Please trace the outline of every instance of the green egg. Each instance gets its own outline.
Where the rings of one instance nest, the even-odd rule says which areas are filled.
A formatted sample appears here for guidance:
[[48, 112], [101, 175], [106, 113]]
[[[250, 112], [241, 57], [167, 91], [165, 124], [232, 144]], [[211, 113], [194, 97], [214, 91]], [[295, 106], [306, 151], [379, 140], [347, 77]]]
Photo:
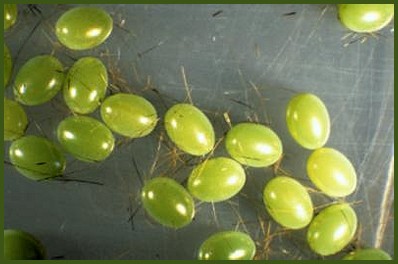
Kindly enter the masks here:
[[355, 32], [364, 33], [369, 33], [374, 32], [380, 30], [389, 24], [392, 20], [394, 16], [394, 4], [338, 4], [338, 15], [341, 22], [346, 28]]
[[98, 46], [104, 42], [108, 38], [112, 31], [113, 27], [113, 21], [107, 12], [100, 8], [94, 7], [76, 7], [64, 13], [58, 20], [55, 27], [56, 35], [60, 42], [68, 48], [74, 50], [84, 50], [93, 48]]
[[19, 230], [10, 229], [6, 229], [4, 232], [4, 260], [44, 260], [46, 257], [46, 251], [44, 247], [40, 241], [32, 235], [26, 232]]
[[4, 44], [4, 88], [6, 87], [9, 81], [12, 71], [12, 58], [9, 50], [5, 43]]
[[295, 96], [290, 100], [287, 106], [286, 119], [288, 129], [291, 135], [298, 144], [307, 149], [316, 149], [325, 145], [328, 140], [330, 132], [330, 120], [327, 108], [321, 100], [315, 95], [307, 93], [303, 93]]
[[325, 256], [334, 254], [340, 251], [348, 245], [352, 241], [357, 229], [357, 217], [355, 212], [348, 203], [341, 203], [332, 205], [322, 210], [319, 214], [315, 216], [308, 229], [307, 234], [307, 241], [309, 244], [311, 249], [318, 254]]
[[4, 97], [4, 141], [9, 141], [17, 139], [24, 135], [28, 124], [28, 120], [25, 111], [21, 105], [15, 101], [10, 100]]
[[105, 96], [108, 84], [108, 79], [107, 70], [103, 63], [99, 59], [92, 57], [83, 57], [74, 63], [67, 73], [63, 88], [63, 93], [64, 99], [69, 108], [75, 113], [84, 114], [92, 113], [101, 103]]
[[131, 138], [138, 138], [146, 136], [154, 130], [158, 120], [157, 112], [153, 105], [143, 97], [131, 94], [119, 93], [106, 98], [101, 107], [101, 117], [105, 124], [113, 131], [124, 136]]
[[195, 212], [194, 202], [192, 197], [185, 188], [173, 179], [165, 177], [156, 177], [145, 183], [145, 184], [141, 192], [141, 196], [143, 207], [150, 216], [159, 223], [165, 226], [177, 229], [185, 226], [192, 222]]
[[321, 148], [314, 151], [309, 157], [307, 161], [307, 173], [312, 182], [324, 193], [332, 197], [343, 197], [352, 194], [356, 188], [357, 182], [357, 176], [354, 168], [350, 161], [340, 152], [331, 148]]
[[241, 123], [232, 127], [226, 136], [225, 142], [227, 150], [230, 156], [242, 164], [253, 167], [266, 167], [271, 165], [280, 159], [283, 152], [282, 143], [277, 134], [269, 128], [263, 125], [252, 123]]
[[204, 241], [200, 247], [198, 255], [198, 260], [251, 260], [254, 258], [256, 251], [256, 247], [254, 242], [248, 234], [236, 231], [225, 231], [223, 232], [219, 232], [214, 234]]
[[11, 27], [15, 24], [17, 20], [18, 12], [17, 5], [15, 4], [4, 4], [4, 31], [8, 30]]
[[190, 193], [196, 198], [202, 201], [209, 202], [218, 202], [226, 200], [236, 195], [244, 186], [246, 179], [245, 171], [239, 163], [231, 159], [222, 157], [206, 160], [194, 168], [191, 173], [188, 180], [187, 187]]
[[58, 92], [61, 88], [64, 80], [64, 74], [62, 65], [57, 58], [49, 55], [44, 55], [40, 56], [37, 56], [31, 59], [24, 64], [17, 74], [14, 85], [14, 93], [16, 100], [25, 105], [33, 106], [35, 105], [39, 105], [51, 100]]
[[356, 250], [350, 253], [343, 258], [343, 260], [392, 260], [391, 256], [386, 252], [380, 249], [374, 248], [368, 248], [366, 249], [362, 249]]
[[66, 161], [63, 154], [57, 146], [51, 141], [43, 137], [28, 135], [30, 136], [25, 136], [12, 142], [9, 151], [10, 160], [18, 172], [19, 172], [26, 177], [33, 180], [42, 180], [54, 177], [61, 176], [64, 172], [66, 165]]
[[70, 116], [59, 123], [57, 130], [57, 137], [63, 148], [76, 158], [82, 161], [91, 162], [99, 162], [105, 160], [112, 152], [114, 148], [115, 140], [111, 131], [101, 122], [93, 118], [85, 116]]
[[167, 111], [165, 117], [165, 128], [168, 135], [172, 142], [176, 144], [178, 148], [191, 155], [200, 156], [207, 154], [213, 149], [215, 142], [215, 135], [213, 126], [205, 114], [201, 110], [190, 104], [176, 104]]
[[295, 180], [289, 177], [283, 176], [279, 176], [270, 180], [266, 185], [263, 192], [263, 200], [268, 212], [276, 222], [285, 227], [291, 229], [300, 229], [305, 227], [311, 222], [313, 215], [313, 205], [310, 197], [305, 187]]

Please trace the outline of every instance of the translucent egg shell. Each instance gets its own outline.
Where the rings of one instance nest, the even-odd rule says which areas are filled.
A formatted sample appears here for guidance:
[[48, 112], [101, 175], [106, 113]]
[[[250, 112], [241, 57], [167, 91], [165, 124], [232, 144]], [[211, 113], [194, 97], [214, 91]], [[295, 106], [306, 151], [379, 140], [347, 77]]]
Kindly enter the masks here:
[[314, 151], [309, 157], [307, 161], [307, 173], [312, 182], [324, 193], [332, 197], [343, 197], [352, 194], [356, 188], [357, 182], [357, 176], [354, 167], [345, 155], [335, 149], [329, 148], [321, 148]]
[[307, 240], [311, 249], [318, 254], [325, 256], [334, 254], [340, 251], [348, 245], [352, 241], [357, 229], [357, 217], [355, 212], [348, 203], [341, 203], [332, 205], [322, 210], [319, 214], [315, 216], [308, 229], [307, 234]]
[[26, 113], [22, 106], [18, 102], [4, 98], [4, 141], [9, 141], [17, 139], [23, 136], [27, 127], [28, 121]]
[[59, 92], [63, 85], [64, 77], [63, 67], [57, 58], [49, 55], [43, 55], [34, 57], [27, 61], [17, 73], [14, 85], [14, 93], [16, 100], [25, 105], [33, 106], [42, 104], [49, 101]]
[[220, 232], [214, 234], [204, 241], [200, 247], [198, 255], [198, 260], [252, 260], [256, 252], [255, 244], [251, 237], [245, 233], [240, 232], [236, 231], [226, 231]]
[[359, 249], [352, 252], [351, 252], [342, 259], [344, 260], [392, 260], [391, 256], [386, 252], [381, 249], [375, 248], [367, 248], [365, 249]]
[[295, 95], [290, 101], [287, 106], [286, 119], [288, 129], [291, 135], [299, 145], [307, 149], [316, 149], [325, 145], [328, 140], [330, 133], [330, 120], [328, 110], [322, 101], [315, 95], [307, 93]]
[[286, 176], [277, 176], [269, 181], [266, 185], [263, 192], [263, 200], [268, 212], [277, 223], [287, 228], [294, 229], [300, 229], [305, 227], [311, 222], [313, 215], [313, 205], [310, 197], [304, 186], [294, 179]]
[[151, 133], [156, 126], [158, 119], [156, 110], [150, 102], [143, 97], [131, 94], [118, 93], [114, 95], [107, 97], [101, 106], [101, 117], [105, 124], [113, 131], [124, 136], [131, 138], [138, 138], [143, 137]]
[[4, 4], [4, 31], [8, 30], [10, 28], [16, 23], [18, 15], [18, 9], [16, 4]]
[[63, 88], [63, 93], [64, 99], [67, 105], [74, 113], [85, 114], [92, 113], [98, 107], [105, 96], [108, 84], [108, 79], [107, 70], [103, 63], [99, 59], [92, 57], [83, 57], [74, 63], [67, 73]]
[[141, 197], [144, 209], [151, 217], [159, 223], [167, 227], [175, 228], [176, 229], [181, 228], [191, 223], [195, 213], [195, 209], [194, 202], [192, 197], [185, 188], [173, 179], [165, 177], [156, 177], [145, 183], [141, 193]]
[[214, 129], [210, 121], [202, 111], [196, 107], [190, 104], [176, 104], [169, 109], [166, 113], [164, 122], [166, 131], [171, 141], [175, 143], [178, 148], [191, 155], [200, 156], [207, 154], [213, 149], [215, 142], [215, 136]]
[[189, 176], [187, 185], [190, 193], [196, 198], [202, 201], [209, 202], [218, 202], [226, 200], [236, 195], [244, 186], [246, 179], [245, 171], [239, 163], [231, 159], [223, 157], [220, 157], [206, 160], [194, 168]]
[[282, 143], [277, 134], [269, 128], [263, 125], [252, 123], [241, 123], [232, 127], [226, 136], [225, 143], [227, 151], [230, 156], [242, 164], [253, 167], [266, 167], [272, 165], [281, 158], [283, 152]]
[[62, 15], [58, 20], [55, 27], [56, 34], [60, 42], [68, 48], [74, 50], [84, 50], [96, 47], [103, 43], [108, 38], [112, 31], [113, 27], [113, 21], [109, 14], [102, 9], [95, 7], [76, 7], [69, 10]]
[[69, 152], [71, 155], [80, 160], [88, 162], [100, 162], [107, 158], [113, 151], [115, 143], [114, 137], [111, 131], [101, 122], [93, 118], [85, 116], [71, 116], [60, 122], [57, 129], [57, 136], [59, 141], [65, 150]]
[[364, 33], [369, 33], [374, 32], [380, 30], [386, 26], [390, 23], [394, 16], [394, 4], [338, 4], [338, 16], [342, 24], [347, 28], [355, 32]]
[[46, 258], [46, 251], [44, 247], [40, 241], [32, 235], [26, 232], [19, 230], [10, 229], [6, 229], [4, 232], [4, 259], [9, 260], [42, 260]]
[[26, 177], [33, 180], [41, 180], [48, 179], [53, 177], [62, 176], [66, 166], [66, 161], [62, 152], [53, 142], [45, 138], [32, 135], [25, 136], [12, 142], [9, 151], [10, 160], [16, 170]]

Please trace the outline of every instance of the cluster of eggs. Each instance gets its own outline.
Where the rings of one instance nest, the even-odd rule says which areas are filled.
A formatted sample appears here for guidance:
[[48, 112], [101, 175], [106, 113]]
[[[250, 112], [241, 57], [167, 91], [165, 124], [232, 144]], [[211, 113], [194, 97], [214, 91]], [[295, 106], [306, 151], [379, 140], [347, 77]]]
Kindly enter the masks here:
[[[4, 98], [4, 140], [12, 141], [9, 151], [10, 161], [21, 174], [36, 181], [62, 176], [66, 167], [65, 152], [84, 162], [101, 162], [111, 154], [115, 146], [114, 133], [130, 138], [139, 138], [149, 135], [155, 128], [159, 119], [155, 107], [146, 99], [138, 95], [122, 93], [107, 96], [108, 78], [106, 66], [96, 57], [81, 57], [65, 72], [64, 67], [58, 59], [51, 55], [41, 55], [29, 59], [17, 73], [13, 85], [15, 100]], [[154, 220], [167, 227], [178, 229], [190, 224], [195, 214], [195, 199], [205, 202], [220, 202], [228, 200], [239, 193], [245, 184], [246, 176], [244, 166], [258, 168], [271, 166], [282, 158], [283, 148], [281, 139], [272, 129], [262, 124], [246, 122], [233, 125], [224, 138], [226, 151], [231, 157], [214, 157], [212, 153], [216, 146], [216, 135], [210, 120], [200, 109], [191, 104], [179, 103], [168, 109], [164, 117], [164, 126], [169, 139], [182, 151], [193, 156], [205, 157], [201, 163], [195, 166], [188, 177], [186, 187], [165, 175], [153, 178], [145, 183], [141, 192], [142, 206]], [[307, 241], [313, 251], [323, 256], [331, 255], [340, 251], [350, 243], [355, 235], [358, 223], [356, 213], [348, 203], [338, 202], [323, 209], [315, 217], [312, 201], [306, 187], [291, 176], [278, 175], [265, 184], [263, 191], [263, 200], [265, 208], [274, 221], [285, 228], [297, 230], [308, 226]], [[306, 167], [309, 178], [319, 190], [330, 197], [339, 198], [352, 194], [356, 188], [357, 180], [355, 169], [347, 157], [337, 150], [325, 146], [330, 134], [330, 120], [326, 106], [316, 95], [304, 93], [292, 97], [286, 108], [286, 121], [289, 132], [294, 140], [305, 149], [313, 150], [307, 161]], [[66, 12], [56, 21], [55, 30], [58, 40], [69, 49], [84, 50], [99, 46], [109, 37], [112, 31], [113, 20], [104, 10], [94, 7], [77, 7]], [[61, 147], [43, 137], [24, 134], [29, 120], [22, 106], [35, 106], [50, 101], [61, 89], [66, 104], [74, 114], [59, 123], [57, 129], [57, 137]], [[255, 244], [248, 234], [236, 231], [224, 231], [213, 235], [203, 242], [198, 253], [198, 259], [253, 259], [256, 251]], [[44, 258], [45, 254], [42, 245], [30, 235], [22, 231], [4, 230], [6, 258]], [[354, 14], [358, 17], [360, 5], [339, 5], [339, 16], [342, 23], [352, 30], [364, 32], [365, 28], [348, 16]], [[388, 258], [387, 254], [375, 248], [351, 253], [344, 259], [358, 259], [377, 256]], [[17, 12], [16, 5], [5, 5], [5, 31], [15, 23]], [[4, 86], [8, 84], [11, 75], [12, 63], [10, 52], [4, 45]], [[103, 123], [86, 115], [94, 112], [99, 107]], [[392, 19], [390, 15], [383, 15], [383, 26]], [[372, 30], [378, 30], [373, 21]]]

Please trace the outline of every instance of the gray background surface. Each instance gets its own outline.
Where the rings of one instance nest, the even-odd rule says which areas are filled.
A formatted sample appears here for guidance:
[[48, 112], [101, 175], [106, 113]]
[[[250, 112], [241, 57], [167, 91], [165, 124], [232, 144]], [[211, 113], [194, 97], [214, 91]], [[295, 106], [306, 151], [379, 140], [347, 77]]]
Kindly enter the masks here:
[[[349, 33], [337, 21], [335, 6], [307, 5], [108, 5], [103, 7], [112, 14], [115, 25], [113, 33], [102, 46], [86, 52], [71, 52], [57, 43], [54, 33], [54, 25], [58, 17], [71, 6], [61, 5], [38, 6], [42, 14], [33, 12], [26, 6], [19, 6], [18, 22], [6, 36], [5, 40], [11, 51], [14, 61], [13, 77], [24, 62], [33, 56], [52, 52], [69, 68], [73, 63], [73, 59], [89, 54], [101, 57], [111, 73], [112, 92], [127, 91], [143, 95], [156, 105], [160, 118], [173, 103], [183, 101], [187, 98], [180, 67], [184, 67], [194, 104], [204, 110], [215, 126], [217, 137], [221, 138], [228, 128], [222, 114], [228, 112], [232, 123], [256, 119], [271, 126], [282, 138], [285, 156], [280, 167], [307, 186], [313, 188], [306, 175], [305, 162], [311, 152], [298, 146], [288, 134], [284, 119], [286, 103], [297, 92], [310, 92], [316, 94], [325, 102], [332, 120], [332, 130], [327, 146], [340, 150], [351, 160], [358, 173], [358, 190], [344, 200], [352, 202], [359, 219], [361, 228], [354, 246], [379, 246], [394, 256], [393, 216], [394, 208], [393, 170], [394, 100], [394, 34], [392, 25], [381, 32], [382, 36], [369, 38], [363, 43], [357, 42], [347, 45], [355, 36], [344, 37]], [[20, 176], [12, 166], [4, 165], [4, 196], [5, 228], [23, 229], [37, 236], [46, 246], [50, 257], [63, 257], [67, 259], [191, 259], [196, 257], [197, 249], [204, 239], [216, 231], [236, 229], [250, 233], [258, 247], [258, 258], [281, 259], [298, 259], [321, 258], [312, 253], [305, 241], [305, 230], [293, 231], [283, 230], [270, 220], [262, 203], [262, 190], [265, 183], [274, 175], [272, 168], [260, 169], [247, 168], [247, 182], [241, 194], [227, 202], [214, 204], [197, 203], [197, 213], [192, 224], [180, 230], [170, 230], [154, 223], [139, 206], [140, 179], [145, 180], [164, 173], [183, 182], [191, 168], [177, 160], [175, 151], [166, 147], [168, 141], [161, 120], [156, 130], [151, 136], [131, 142], [118, 138], [121, 143], [107, 160], [99, 164], [88, 164], [68, 158], [66, 177], [100, 182], [104, 185], [54, 181], [37, 183]], [[55, 130], [59, 121], [70, 114], [59, 95], [49, 103], [35, 107], [25, 107], [31, 122], [28, 134], [42, 134], [56, 141]], [[318, 192], [310, 192], [317, 209], [333, 201]], [[149, 170], [158, 155], [160, 165], [153, 171]], [[226, 155], [222, 143], [214, 155]], [[5, 143], [4, 156], [7, 161], [9, 143]], [[4, 94], [12, 98], [10, 86]], [[136, 210], [132, 223], [128, 217]], [[341, 258], [343, 253], [327, 258]], [[283, 15], [296, 11], [294, 15]], [[162, 133], [164, 140], [159, 143]], [[272, 235], [267, 234], [268, 226]]]

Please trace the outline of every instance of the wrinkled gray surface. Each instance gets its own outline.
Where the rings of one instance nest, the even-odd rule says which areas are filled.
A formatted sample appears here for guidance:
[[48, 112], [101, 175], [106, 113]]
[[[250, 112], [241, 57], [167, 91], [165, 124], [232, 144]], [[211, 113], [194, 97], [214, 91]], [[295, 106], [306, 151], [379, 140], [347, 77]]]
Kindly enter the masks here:
[[[269, 124], [282, 138], [285, 155], [281, 167], [307, 186], [313, 187], [305, 174], [305, 162], [310, 152], [299, 147], [288, 134], [284, 120], [286, 102], [297, 92], [313, 92], [325, 102], [332, 120], [332, 130], [327, 146], [337, 148], [351, 160], [358, 173], [358, 187], [355, 193], [345, 199], [353, 204], [362, 228], [357, 245], [373, 247], [379, 245], [393, 256], [394, 241], [393, 206], [393, 171], [388, 170], [393, 160], [394, 111], [393, 62], [394, 34], [391, 26], [382, 32], [383, 36], [378, 39], [371, 37], [364, 43], [356, 42], [344, 48], [351, 38], [340, 40], [348, 32], [337, 22], [335, 6], [305, 5], [262, 5], [258, 6], [216, 5], [183, 6], [167, 5], [110, 5], [105, 7], [113, 16], [116, 25], [111, 36], [105, 44], [89, 52], [70, 52], [56, 44], [52, 25], [69, 6], [40, 6], [43, 18], [30, 12], [26, 6], [20, 6], [19, 22], [5, 38], [14, 58], [20, 52], [15, 64], [16, 70], [30, 57], [40, 54], [54, 52], [68, 68], [73, 62], [66, 54], [76, 58], [89, 54], [99, 55], [112, 71], [120, 69], [119, 77], [125, 79], [133, 92], [143, 95], [154, 103], [161, 117], [174, 100], [182, 101], [187, 97], [180, 69], [184, 67], [194, 104], [205, 110], [215, 126], [218, 139], [228, 128], [222, 114], [227, 111], [233, 123], [253, 119], [256, 114], [261, 122]], [[211, 205], [198, 203], [195, 221], [186, 228], [175, 231], [156, 225], [140, 208], [134, 219], [134, 228], [128, 220], [129, 214], [138, 207], [140, 183], [134, 160], [144, 180], [173, 169], [173, 157], [163, 143], [158, 157], [163, 164], [151, 176], [150, 167], [156, 156], [159, 136], [165, 130], [159, 125], [155, 133], [148, 137], [123, 144], [117, 148], [110, 158], [100, 164], [89, 164], [77, 161], [68, 164], [67, 177], [103, 182], [103, 186], [89, 184], [56, 182], [37, 183], [24, 178], [6, 164], [4, 171], [4, 194], [5, 228], [19, 228], [35, 234], [48, 248], [49, 257], [63, 256], [68, 259], [193, 259], [203, 239], [217, 231], [237, 228], [242, 231], [248, 231], [258, 244], [259, 258], [282, 259], [297, 259], [320, 258], [310, 251], [305, 241], [305, 230], [289, 232], [274, 236], [266, 255], [264, 251], [265, 236], [258, 222], [264, 222], [266, 230], [270, 222], [262, 203], [262, 188], [273, 175], [272, 169], [247, 169], [247, 182], [241, 195], [232, 199], [232, 203], [215, 203], [215, 218]], [[56, 139], [54, 132], [59, 121], [69, 114], [61, 96], [46, 105], [34, 107], [25, 107], [32, 122], [28, 130], [29, 134], [40, 134], [38, 127], [51, 139]], [[315, 206], [324, 205], [332, 200], [318, 193], [311, 193]], [[183, 181], [190, 171], [189, 167], [168, 175]], [[145, 89], [148, 75], [161, 96]], [[226, 155], [221, 144], [215, 155]], [[271, 222], [271, 234], [281, 229]], [[7, 161], [9, 144], [5, 143], [4, 154]], [[37, 21], [41, 21], [34, 33], [28, 38]], [[250, 83], [257, 85], [260, 97]], [[289, 17], [282, 14], [297, 12]], [[241, 103], [251, 105], [252, 110]], [[341, 254], [328, 258], [340, 258]], [[6, 96], [11, 96], [9, 87]]]

